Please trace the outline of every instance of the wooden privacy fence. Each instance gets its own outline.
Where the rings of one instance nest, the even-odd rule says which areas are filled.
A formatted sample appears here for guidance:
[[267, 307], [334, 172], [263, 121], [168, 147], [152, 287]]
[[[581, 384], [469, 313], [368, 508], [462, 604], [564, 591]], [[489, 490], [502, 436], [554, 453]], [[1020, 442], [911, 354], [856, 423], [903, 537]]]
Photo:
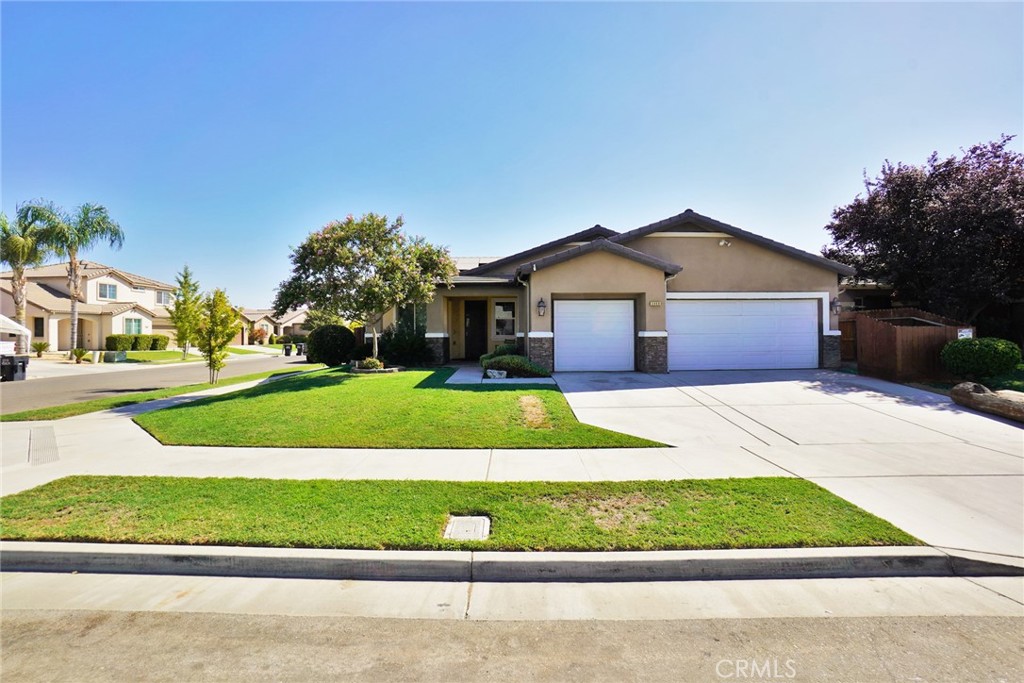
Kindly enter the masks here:
[[895, 308], [867, 311], [857, 311], [856, 316], [856, 354], [859, 373], [899, 381], [941, 378], [947, 375], [940, 362], [940, 352], [947, 342], [958, 338], [961, 330], [970, 330], [970, 335], [974, 336], [974, 328], [944, 317], [913, 308]]

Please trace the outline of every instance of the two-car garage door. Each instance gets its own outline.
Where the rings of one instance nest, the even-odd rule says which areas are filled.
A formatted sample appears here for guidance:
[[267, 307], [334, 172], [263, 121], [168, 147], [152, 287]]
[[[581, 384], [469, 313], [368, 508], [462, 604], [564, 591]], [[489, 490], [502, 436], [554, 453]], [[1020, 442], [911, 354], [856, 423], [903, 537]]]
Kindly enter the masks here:
[[[737, 299], [733, 300], [668, 300], [666, 310], [668, 341], [668, 362], [670, 370], [818, 368], [819, 301], [812, 299]], [[555, 300], [554, 305], [554, 365], [556, 371], [630, 371], [635, 369], [635, 353], [634, 302], [630, 300]]]
[[818, 367], [818, 300], [671, 300], [667, 302], [668, 358], [670, 370], [724, 369], [773, 369]]

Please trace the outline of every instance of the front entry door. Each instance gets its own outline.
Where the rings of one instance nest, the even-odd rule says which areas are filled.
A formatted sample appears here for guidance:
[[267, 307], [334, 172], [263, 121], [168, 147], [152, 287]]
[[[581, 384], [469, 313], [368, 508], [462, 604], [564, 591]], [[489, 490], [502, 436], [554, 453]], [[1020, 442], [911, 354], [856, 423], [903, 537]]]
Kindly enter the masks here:
[[487, 301], [465, 301], [464, 305], [465, 311], [465, 351], [467, 360], [476, 360], [487, 351]]

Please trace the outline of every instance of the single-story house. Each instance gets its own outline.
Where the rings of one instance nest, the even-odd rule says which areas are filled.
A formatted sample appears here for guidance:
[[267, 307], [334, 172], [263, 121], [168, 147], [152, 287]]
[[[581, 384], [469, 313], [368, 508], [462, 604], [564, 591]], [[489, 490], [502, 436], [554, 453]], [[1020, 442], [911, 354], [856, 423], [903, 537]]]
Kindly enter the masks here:
[[231, 343], [238, 345], [244, 345], [250, 343], [250, 328], [265, 330], [268, 341], [271, 334], [276, 336], [306, 334], [304, 327], [308, 310], [304, 307], [288, 311], [284, 316], [276, 316], [273, 309], [265, 309], [243, 308], [241, 312], [242, 327]]
[[553, 371], [638, 371], [660, 373], [676, 370], [810, 368], [839, 366], [838, 295], [839, 277], [853, 275], [855, 269], [687, 210], [676, 216], [622, 233], [598, 225], [517, 253], [460, 270], [451, 289], [440, 287], [430, 304], [389, 312], [384, 325], [404, 315], [425, 316], [426, 336], [437, 362], [472, 360], [502, 344], [516, 343], [531, 360]]

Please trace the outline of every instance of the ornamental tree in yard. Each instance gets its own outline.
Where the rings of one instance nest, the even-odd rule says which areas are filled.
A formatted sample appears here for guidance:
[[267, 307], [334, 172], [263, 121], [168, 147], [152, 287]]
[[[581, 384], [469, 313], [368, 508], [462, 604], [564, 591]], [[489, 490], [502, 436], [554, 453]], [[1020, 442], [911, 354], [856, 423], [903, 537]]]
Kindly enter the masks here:
[[[15, 321], [22, 326], [26, 326], [26, 306], [27, 284], [25, 269], [37, 266], [43, 262], [49, 251], [43, 242], [41, 230], [46, 224], [50, 214], [37, 210], [34, 204], [25, 204], [18, 207], [14, 222], [10, 224], [4, 214], [0, 212], [0, 262], [10, 266], [12, 273], [12, 288], [11, 293], [15, 308]], [[17, 354], [26, 352], [26, 338], [19, 335], [15, 342]]]
[[241, 326], [239, 311], [231, 306], [226, 293], [219, 288], [205, 297], [201, 306], [201, 318], [196, 337], [196, 345], [206, 360], [210, 373], [210, 384], [217, 383], [220, 371], [224, 366], [227, 355], [226, 349], [237, 333]]
[[826, 228], [833, 237], [833, 244], [823, 249], [824, 256], [857, 266], [859, 278], [892, 284], [899, 299], [918, 302], [922, 308], [971, 323], [989, 306], [1024, 299], [1024, 155], [1009, 148], [1012, 137], [1004, 135], [998, 142], [974, 145], [958, 157], [940, 158], [934, 152], [923, 166], [885, 163], [878, 178], [865, 180], [866, 195], [856, 197], [852, 203], [835, 209], [832, 222]]
[[196, 343], [198, 331], [202, 318], [202, 310], [203, 298], [201, 294], [198, 281], [194, 279], [193, 273], [186, 264], [183, 269], [176, 277], [177, 286], [174, 292], [172, 304], [167, 308], [172, 323], [175, 327], [177, 344], [183, 353], [183, 359], [187, 357], [191, 346]]
[[373, 358], [378, 356], [378, 328], [386, 311], [396, 306], [430, 302], [437, 286], [451, 287], [457, 269], [446, 249], [428, 244], [422, 237], [408, 237], [402, 231], [402, 217], [389, 224], [387, 217], [369, 213], [358, 219], [349, 216], [343, 221], [333, 221], [309, 236], [291, 255], [293, 270], [291, 277], [280, 284], [274, 303], [275, 312], [281, 316], [288, 310], [302, 305], [352, 321], [361, 322], [371, 329], [373, 340]]

